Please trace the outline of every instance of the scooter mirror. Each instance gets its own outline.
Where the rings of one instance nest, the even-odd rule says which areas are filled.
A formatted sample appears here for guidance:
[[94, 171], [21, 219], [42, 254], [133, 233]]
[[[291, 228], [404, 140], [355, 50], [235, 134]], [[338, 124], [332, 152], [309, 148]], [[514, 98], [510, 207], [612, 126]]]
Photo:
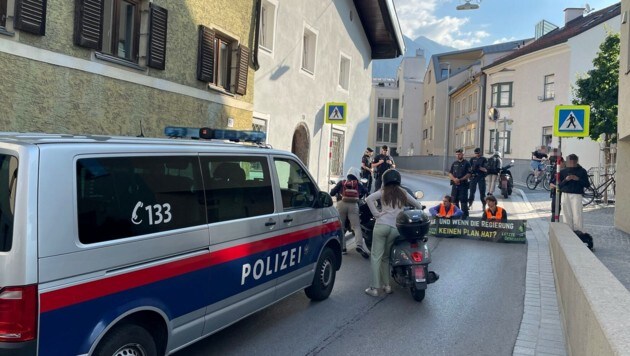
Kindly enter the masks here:
[[416, 199], [422, 199], [424, 196], [424, 192], [419, 190], [414, 192], [414, 195]]

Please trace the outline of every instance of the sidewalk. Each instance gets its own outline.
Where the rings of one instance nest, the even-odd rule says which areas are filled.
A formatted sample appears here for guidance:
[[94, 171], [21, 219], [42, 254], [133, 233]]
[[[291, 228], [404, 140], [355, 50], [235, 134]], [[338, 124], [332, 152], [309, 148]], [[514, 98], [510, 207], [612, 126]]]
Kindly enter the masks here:
[[[599, 205], [591, 204], [584, 208], [584, 230], [593, 236], [594, 242], [594, 254], [613, 274], [629, 291], [630, 289], [630, 261], [627, 256], [630, 255], [630, 235], [614, 228], [614, 205]], [[549, 193], [539, 189], [532, 191], [526, 188], [522, 188], [538, 215], [542, 216], [549, 221], [551, 214]]]
[[500, 197], [498, 202], [514, 213], [509, 216], [518, 219], [527, 220], [527, 239], [528, 249], [526, 275], [526, 291], [525, 295], [523, 317], [515, 346], [512, 355], [566, 355], [566, 345], [560, 317], [553, 270], [549, 248], [548, 234], [549, 228], [549, 218], [539, 213], [538, 208], [533, 205], [521, 189], [515, 188], [512, 196], [507, 201]]

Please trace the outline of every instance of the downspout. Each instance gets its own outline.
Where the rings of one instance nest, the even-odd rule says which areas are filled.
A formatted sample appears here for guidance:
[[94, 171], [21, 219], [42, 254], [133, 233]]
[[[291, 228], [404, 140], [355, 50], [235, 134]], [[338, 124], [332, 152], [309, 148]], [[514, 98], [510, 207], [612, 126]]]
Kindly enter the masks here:
[[254, 27], [255, 25], [254, 31], [255, 29], [254, 36], [254, 42], [253, 57], [252, 59], [253, 63], [253, 67], [255, 71], [259, 69], [260, 65], [258, 59], [259, 42], [260, 30], [260, 16], [262, 9], [262, 0], [257, 0], [256, 5], [255, 16]]
[[485, 117], [486, 93], [485, 88], [486, 78], [486, 74], [482, 72], [479, 78], [480, 81], [479, 85], [480, 89], [480, 93], [479, 120], [480, 120], [478, 136], [479, 147], [481, 147], [483, 152], [485, 133]]

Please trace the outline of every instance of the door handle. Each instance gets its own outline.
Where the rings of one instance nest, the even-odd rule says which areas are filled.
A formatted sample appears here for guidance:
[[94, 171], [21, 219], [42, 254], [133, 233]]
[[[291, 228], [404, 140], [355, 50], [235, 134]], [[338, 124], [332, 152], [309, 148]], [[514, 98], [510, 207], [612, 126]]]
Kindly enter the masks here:
[[288, 217], [282, 221], [285, 223], [289, 223], [293, 221], [293, 218], [292, 217]]
[[266, 228], [267, 227], [276, 225], [276, 222], [274, 221], [269, 221], [265, 223]]
[[330, 220], [328, 219], [324, 219], [323, 218], [322, 223], [326, 223]]

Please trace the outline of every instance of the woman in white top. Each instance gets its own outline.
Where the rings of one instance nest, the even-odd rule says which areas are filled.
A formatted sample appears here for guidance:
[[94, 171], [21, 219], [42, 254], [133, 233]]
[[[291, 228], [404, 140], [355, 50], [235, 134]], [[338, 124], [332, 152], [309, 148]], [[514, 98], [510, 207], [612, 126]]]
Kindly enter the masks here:
[[[422, 208], [421, 204], [407, 192], [400, 187], [401, 181], [401, 176], [399, 172], [393, 169], [389, 169], [382, 174], [382, 188], [367, 197], [366, 202], [376, 220], [373, 232], [371, 255], [371, 264], [373, 276], [373, 281], [371, 286], [364, 291], [368, 294], [375, 297], [379, 295], [379, 289], [383, 289], [385, 293], [392, 293], [390, 284], [389, 261], [389, 252], [395, 239], [399, 235], [396, 225], [396, 218], [406, 205], [412, 205], [418, 209]], [[381, 210], [379, 211], [377, 207], [377, 200], [381, 199]]]

